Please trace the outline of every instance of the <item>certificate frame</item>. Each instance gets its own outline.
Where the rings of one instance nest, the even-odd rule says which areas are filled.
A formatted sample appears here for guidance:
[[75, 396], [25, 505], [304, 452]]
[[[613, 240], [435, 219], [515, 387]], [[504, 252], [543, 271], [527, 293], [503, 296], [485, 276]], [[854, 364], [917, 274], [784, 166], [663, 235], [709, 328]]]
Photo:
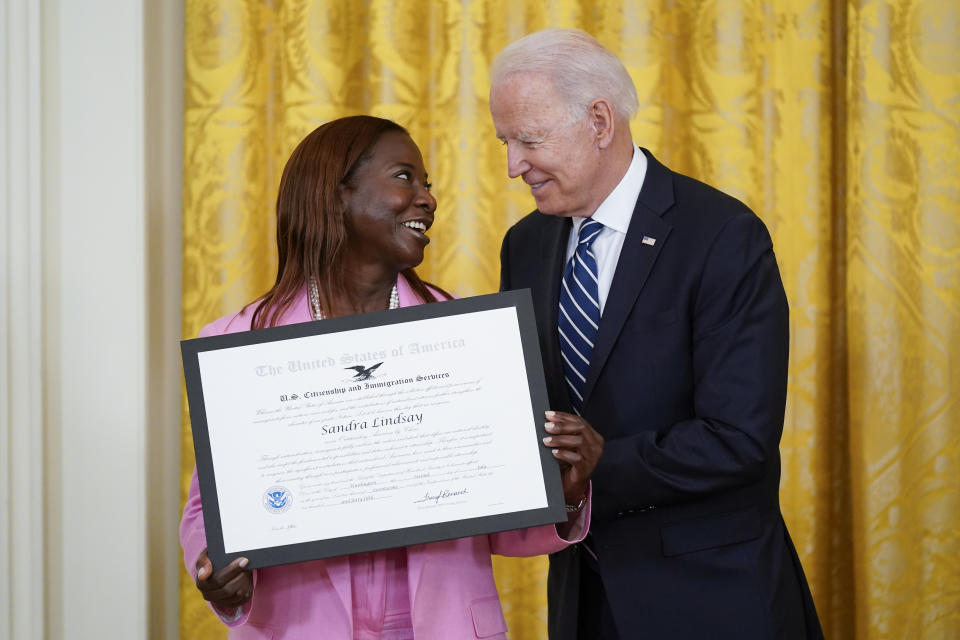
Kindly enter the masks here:
[[[182, 358], [209, 558], [217, 570], [240, 556], [247, 557], [250, 569], [454, 539], [567, 521], [558, 463], [550, 449], [543, 444], [545, 412], [549, 407], [530, 289], [523, 289], [369, 313], [191, 339], [181, 341]], [[215, 463], [215, 438], [211, 439], [211, 425], [208, 418], [201, 364], [203, 353], [227, 349], [235, 349], [308, 337], [366, 331], [388, 326], [401, 334], [408, 323], [512, 308], [516, 314], [527, 392], [524, 396], [529, 398], [529, 422], [517, 427], [529, 431], [521, 437], [536, 440], [540, 476], [546, 501], [542, 507], [395, 528], [391, 528], [389, 513], [384, 513], [384, 526], [379, 530], [292, 543], [226, 550], [219, 491], [230, 491], [226, 486], [219, 486]]]

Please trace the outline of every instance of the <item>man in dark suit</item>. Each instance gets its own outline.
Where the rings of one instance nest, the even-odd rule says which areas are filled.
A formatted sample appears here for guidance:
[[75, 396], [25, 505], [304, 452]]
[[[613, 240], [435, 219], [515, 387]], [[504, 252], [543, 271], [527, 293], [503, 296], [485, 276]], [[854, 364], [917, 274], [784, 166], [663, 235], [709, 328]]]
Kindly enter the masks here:
[[779, 508], [780, 444], [785, 403], [789, 338], [787, 303], [769, 235], [763, 223], [744, 204], [700, 182], [673, 172], [632, 142], [628, 120], [638, 107], [634, 85], [619, 60], [585, 33], [566, 29], [534, 33], [508, 46], [493, 63], [490, 108], [497, 135], [506, 146], [509, 176], [528, 183], [538, 208], [507, 231], [501, 254], [501, 289], [532, 289], [554, 423], [578, 424], [586, 447], [597, 431], [605, 441], [602, 457], [593, 474], [591, 538], [550, 557], [549, 627], [552, 640], [580, 639], [821, 638], [822, 633], [806, 580]]

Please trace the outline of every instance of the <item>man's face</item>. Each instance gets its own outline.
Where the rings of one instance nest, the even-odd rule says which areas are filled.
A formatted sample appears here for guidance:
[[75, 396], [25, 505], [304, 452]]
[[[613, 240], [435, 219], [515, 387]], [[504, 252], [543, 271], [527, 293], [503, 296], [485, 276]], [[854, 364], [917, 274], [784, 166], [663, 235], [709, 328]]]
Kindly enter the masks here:
[[598, 184], [596, 177], [602, 169], [599, 150], [586, 113], [579, 119], [572, 119], [567, 107], [549, 80], [539, 74], [519, 73], [506, 77], [490, 89], [490, 109], [497, 136], [507, 147], [508, 173], [510, 178], [520, 177], [529, 185], [539, 210], [545, 214], [560, 216], [591, 216], [607, 194], [596, 193]]

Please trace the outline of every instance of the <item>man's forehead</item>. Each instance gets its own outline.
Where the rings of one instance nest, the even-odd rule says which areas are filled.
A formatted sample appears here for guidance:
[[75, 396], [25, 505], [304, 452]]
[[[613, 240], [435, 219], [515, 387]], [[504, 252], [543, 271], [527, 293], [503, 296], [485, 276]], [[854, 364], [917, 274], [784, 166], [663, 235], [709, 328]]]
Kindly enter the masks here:
[[503, 139], [514, 139], [522, 142], [527, 141], [543, 140], [562, 127], [567, 123], [566, 111], [549, 104], [534, 104], [532, 108], [518, 108], [508, 109], [492, 114], [497, 137]]
[[550, 93], [534, 91], [529, 87], [516, 86], [503, 86], [491, 93], [491, 112], [498, 137], [513, 137], [518, 139], [542, 137], [563, 124], [567, 116], [566, 110], [556, 96]]
[[528, 72], [517, 72], [495, 81], [491, 88], [491, 99], [516, 101], [554, 102], [560, 98], [557, 90], [552, 81], [544, 74]]

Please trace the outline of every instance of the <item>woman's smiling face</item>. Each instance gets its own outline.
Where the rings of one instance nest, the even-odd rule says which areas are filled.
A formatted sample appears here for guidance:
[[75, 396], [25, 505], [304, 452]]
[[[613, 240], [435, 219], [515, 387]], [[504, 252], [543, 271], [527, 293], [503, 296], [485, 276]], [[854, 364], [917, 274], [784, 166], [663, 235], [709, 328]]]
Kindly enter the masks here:
[[423, 261], [425, 247], [429, 242], [426, 232], [433, 223], [436, 201], [429, 191], [430, 187], [420, 151], [408, 134], [393, 130], [385, 132], [371, 149], [369, 157], [358, 165], [341, 189], [346, 213], [347, 237], [346, 252], [350, 260], [380, 265], [396, 272], [419, 265]]

